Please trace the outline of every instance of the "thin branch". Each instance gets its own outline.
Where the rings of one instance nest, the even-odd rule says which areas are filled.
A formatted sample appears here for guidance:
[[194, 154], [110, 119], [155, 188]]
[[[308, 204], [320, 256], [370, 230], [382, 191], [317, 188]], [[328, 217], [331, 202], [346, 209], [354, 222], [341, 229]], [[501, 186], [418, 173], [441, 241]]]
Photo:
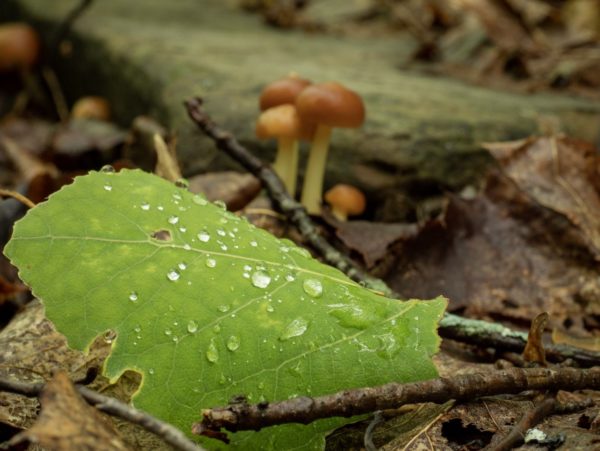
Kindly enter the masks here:
[[80, 0], [80, 2], [71, 10], [60, 24], [51, 41], [51, 51], [57, 53], [61, 43], [70, 32], [75, 22], [92, 4], [94, 0]]
[[[399, 297], [383, 281], [368, 275], [335, 248], [320, 235], [304, 208], [288, 194], [279, 178], [273, 170], [252, 154], [230, 134], [216, 125], [202, 107], [202, 98], [194, 98], [185, 102], [188, 114], [200, 129], [215, 142], [216, 146], [227, 154], [260, 180], [267, 190], [276, 207], [289, 218], [290, 222], [296, 226], [302, 235], [313, 248], [318, 251], [327, 263], [337, 268], [353, 279], [372, 289], [391, 297]], [[446, 313], [439, 324], [439, 333], [442, 337], [476, 345], [521, 353], [524, 349], [527, 342], [527, 334], [515, 331], [498, 324], [463, 318], [459, 316]], [[600, 353], [580, 349], [563, 345], [546, 347], [546, 355], [549, 361], [558, 362], [572, 359], [582, 366], [600, 365]]]
[[[77, 390], [89, 404], [95, 407], [99, 410], [112, 416], [118, 417], [140, 426], [152, 433], [158, 436], [167, 443], [179, 450], [184, 451], [203, 451], [204, 449], [187, 438], [179, 429], [152, 416], [147, 413], [134, 408], [116, 399], [102, 395], [88, 388], [78, 385], [74, 385]], [[0, 391], [4, 391], [18, 394], [29, 397], [37, 397], [41, 392], [45, 384], [41, 383], [28, 383], [0, 378]]]
[[519, 368], [476, 374], [466, 374], [453, 377], [405, 384], [392, 383], [377, 387], [354, 389], [318, 397], [299, 397], [275, 403], [261, 403], [252, 405], [242, 402], [223, 407], [203, 410], [203, 421], [194, 425], [193, 432], [198, 434], [213, 433], [223, 428], [233, 432], [243, 430], [259, 430], [268, 426], [289, 423], [298, 423], [307, 424], [315, 420], [332, 417], [349, 417], [379, 410], [397, 408], [405, 404], [430, 402], [441, 403], [451, 400], [470, 400], [478, 397], [505, 394], [515, 394], [527, 390], [563, 390], [600, 389], [600, 366], [589, 369], [561, 368], [556, 369], [538, 368], [525, 369]]
[[25, 196], [15, 191], [2, 188], [0, 188], [0, 197], [9, 197], [13, 198], [23, 204], [29, 208], [31, 208], [35, 207], [35, 203]]

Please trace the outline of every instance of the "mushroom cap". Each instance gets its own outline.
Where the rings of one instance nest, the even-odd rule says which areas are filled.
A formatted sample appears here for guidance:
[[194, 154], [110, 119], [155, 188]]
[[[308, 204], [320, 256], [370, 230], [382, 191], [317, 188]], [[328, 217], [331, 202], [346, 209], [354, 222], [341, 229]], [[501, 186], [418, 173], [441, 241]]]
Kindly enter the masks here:
[[72, 117], [74, 118], [93, 119], [107, 121], [110, 119], [110, 104], [105, 98], [97, 96], [86, 96], [77, 100], [73, 106], [71, 112]]
[[278, 105], [287, 104], [292, 104], [295, 102], [296, 98], [307, 86], [311, 85], [312, 81], [301, 78], [295, 75], [289, 75], [288, 77], [275, 81], [264, 88], [260, 96], [260, 109], [263, 111]]
[[315, 124], [305, 124], [300, 118], [294, 105], [292, 104], [285, 104], [269, 108], [260, 115], [256, 125], [256, 135], [259, 139], [276, 138], [309, 139], [314, 134]]
[[366, 199], [363, 193], [353, 186], [345, 184], [338, 184], [326, 192], [324, 197], [326, 202], [336, 209], [344, 211], [349, 216], [359, 215], [363, 213], [366, 207]]
[[359, 95], [340, 84], [335, 82], [328, 82], [309, 86], [303, 90], [296, 100], [296, 105], [299, 114], [302, 120], [314, 122], [332, 127], [353, 128], [360, 127], [364, 121], [365, 115], [365, 110], [363, 102]]
[[38, 60], [41, 46], [38, 34], [30, 25], [16, 22], [4, 24], [0, 26], [0, 72], [6, 72], [18, 69], [27, 69], [32, 67]]

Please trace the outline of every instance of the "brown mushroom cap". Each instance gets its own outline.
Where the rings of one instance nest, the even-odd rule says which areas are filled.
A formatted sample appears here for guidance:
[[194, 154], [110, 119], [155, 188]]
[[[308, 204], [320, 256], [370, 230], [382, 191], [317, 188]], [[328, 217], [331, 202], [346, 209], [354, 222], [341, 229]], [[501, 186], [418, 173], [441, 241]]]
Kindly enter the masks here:
[[259, 139], [276, 138], [309, 139], [314, 133], [314, 125], [303, 123], [300, 118], [294, 105], [290, 104], [284, 104], [266, 110], [260, 115], [256, 125], [256, 135]]
[[40, 40], [36, 31], [30, 26], [24, 23], [8, 23], [0, 26], [0, 72], [5, 72], [17, 69], [29, 69], [37, 62], [40, 52]]
[[350, 216], [359, 215], [363, 213], [366, 207], [366, 200], [364, 194], [359, 190], [351, 185], [343, 184], [337, 184], [325, 193], [325, 199], [334, 209], [342, 211]]
[[296, 98], [307, 86], [311, 85], [311, 81], [299, 77], [295, 75], [291, 75], [285, 78], [274, 82], [265, 87], [260, 96], [260, 109], [263, 111], [276, 106], [284, 104], [292, 104], [295, 102]]
[[329, 82], [327, 83], [317, 84], [306, 87], [296, 99], [296, 107], [302, 120], [314, 122], [332, 127], [353, 128], [360, 127], [364, 121], [365, 115], [365, 109], [361, 97], [356, 93], [335, 82]]
[[71, 114], [73, 118], [93, 119], [107, 121], [110, 119], [110, 107], [109, 103], [105, 98], [97, 96], [89, 96], [80, 98], [76, 101], [72, 108]]

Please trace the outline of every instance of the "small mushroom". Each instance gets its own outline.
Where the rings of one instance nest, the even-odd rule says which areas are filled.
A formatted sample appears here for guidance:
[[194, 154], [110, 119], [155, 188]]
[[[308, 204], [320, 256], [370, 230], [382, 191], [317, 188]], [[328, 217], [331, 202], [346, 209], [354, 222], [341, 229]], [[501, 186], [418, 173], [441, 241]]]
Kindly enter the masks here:
[[346, 221], [348, 216], [354, 216], [362, 214], [364, 212], [366, 205], [366, 200], [364, 194], [359, 190], [351, 185], [343, 184], [337, 184], [325, 193], [325, 200], [331, 207], [332, 214], [340, 221]]
[[274, 82], [265, 87], [261, 93], [259, 102], [261, 111], [284, 104], [294, 104], [297, 97], [307, 86], [311, 85], [311, 81], [299, 77], [295, 74], [292, 73], [287, 77]]
[[256, 125], [256, 134], [259, 139], [277, 138], [278, 142], [278, 149], [276, 158], [273, 164], [273, 168], [281, 178], [288, 192], [293, 196], [295, 192], [297, 175], [298, 155], [298, 140], [311, 136], [311, 128], [302, 123], [297, 113], [295, 106], [291, 104], [284, 104], [267, 109], [261, 114]]
[[0, 72], [8, 72], [16, 70], [23, 72], [29, 71], [37, 62], [39, 58], [41, 45], [38, 34], [30, 25], [23, 23], [7, 23], [0, 26]]
[[302, 91], [296, 100], [296, 107], [301, 120], [307, 122], [313, 122], [318, 124], [312, 143], [306, 170], [301, 200], [309, 214], [319, 215], [324, 175], [331, 131], [332, 127], [353, 128], [360, 127], [364, 121], [365, 113], [364, 105], [360, 96], [356, 93], [335, 82], [310, 85]]
[[105, 98], [97, 96], [87, 96], [81, 98], [76, 101], [71, 110], [71, 117], [78, 119], [91, 119], [104, 121], [108, 121], [110, 118], [110, 107], [109, 103]]

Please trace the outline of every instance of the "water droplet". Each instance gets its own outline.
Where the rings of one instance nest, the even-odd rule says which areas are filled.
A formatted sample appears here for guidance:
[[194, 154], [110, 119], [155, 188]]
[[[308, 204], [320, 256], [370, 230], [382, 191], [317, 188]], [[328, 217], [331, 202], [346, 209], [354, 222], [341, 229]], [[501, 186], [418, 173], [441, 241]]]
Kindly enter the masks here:
[[189, 189], [189, 182], [187, 179], [183, 178], [180, 178], [175, 181], [175, 185], [178, 187], [187, 189], [188, 187]]
[[171, 336], [172, 334], [172, 330], [170, 328], [166, 328], [164, 331], [164, 334], [168, 336]]
[[187, 230], [187, 228], [182, 226], [182, 227], [179, 228], [179, 231], [183, 233], [185, 233]]
[[308, 321], [303, 318], [296, 318], [286, 326], [284, 330], [280, 336], [279, 339], [283, 341], [287, 340], [291, 338], [303, 335], [306, 331], [308, 327]]
[[104, 165], [100, 170], [100, 172], [107, 173], [115, 173], [115, 169], [113, 166], [109, 165]]
[[230, 310], [230, 306], [228, 305], [222, 304], [224, 305], [219, 305], [217, 308], [219, 311], [225, 313], [229, 311]]
[[248, 279], [250, 278], [250, 274], [246, 272], [244, 272], [243, 275], [244, 278]]
[[173, 215], [168, 218], [168, 222], [171, 224], [177, 224], [179, 220], [179, 217]]
[[146, 202], [142, 202], [141, 205], [141, 209], [145, 211], [148, 211], [150, 208], [150, 204]]
[[216, 267], [217, 262], [216, 261], [214, 258], [207, 258], [206, 261], [206, 266], [210, 268], [212, 268]]
[[108, 191], [112, 191], [112, 185], [108, 183], [105, 183], [103, 187], [104, 189], [104, 190]]
[[190, 245], [186, 243], [186, 244], [183, 245], [183, 249], [188, 251], [192, 249]]
[[266, 288], [271, 282], [271, 278], [269, 274], [263, 271], [257, 271], [252, 274], [251, 279], [252, 285], [258, 288]]
[[218, 350], [213, 340], [212, 339], [206, 351], [206, 356], [207, 360], [211, 363], [215, 363], [219, 360], [219, 355]]
[[115, 331], [113, 330], [109, 330], [104, 334], [103, 339], [105, 343], [110, 344], [113, 342], [117, 335]]
[[149, 368], [148, 372], [150, 375], [154, 375], [155, 374], [155, 370], [153, 368]]
[[180, 277], [180, 273], [173, 269], [167, 273], [167, 278], [171, 281], [177, 281]]
[[258, 245], [257, 241], [253, 241], [255, 240], [252, 241], [251, 240], [249, 244], [253, 247], [257, 247]]
[[213, 332], [216, 333], [220, 333], [221, 330], [221, 326], [218, 324], [217, 324], [213, 326]]
[[129, 298], [130, 301], [135, 302], [138, 300], [138, 294], [134, 291], [130, 293], [128, 298]]
[[200, 194], [194, 194], [192, 198], [192, 200], [195, 204], [203, 206], [208, 204], [208, 202], [204, 196]]
[[341, 326], [350, 328], [361, 329], [365, 329], [370, 326], [375, 322], [381, 319], [381, 315], [376, 312], [374, 308], [369, 308], [366, 312], [364, 306], [360, 306], [354, 303], [345, 303], [343, 304], [335, 304], [327, 305], [330, 309], [329, 314], [336, 318]]
[[287, 282], [291, 282], [295, 280], [295, 277], [291, 274], [287, 274], [285, 277], [285, 278]]
[[227, 235], [226, 234], [225, 230], [221, 229], [217, 229], [217, 233], [218, 235], [223, 237]]
[[161, 205], [157, 206], [157, 208], [159, 211], [163, 211], [164, 209], [165, 208]]
[[137, 325], [134, 329], [135, 332], [137, 333], [141, 332], [141, 326]]
[[303, 283], [304, 292], [313, 297], [320, 297], [323, 292], [323, 287], [320, 281], [316, 279], [306, 279]]
[[210, 234], [206, 231], [202, 231], [196, 235], [201, 242], [208, 242], [210, 239]]
[[246, 271], [248, 271], [252, 270], [252, 267], [249, 265], [244, 265], [243, 269]]
[[263, 390], [265, 387], [265, 383], [263, 382], [259, 382], [257, 387], [258, 387], [259, 390]]
[[237, 336], [233, 335], [228, 338], [226, 345], [228, 350], [234, 352], [239, 348], [240, 344], [240, 338]]
[[271, 304], [267, 305], [266, 310], [266, 311], [270, 313], [274, 312], [274, 308]]
[[221, 250], [225, 251], [229, 250], [228, 249], [227, 245], [223, 244], [220, 245]]
[[186, 263], [182, 262], [177, 265], [180, 270], [184, 270], [188, 268], [187, 267]]
[[172, 339], [172, 340], [174, 343], [178, 343], [179, 339], [177, 336], [173, 336]]
[[225, 202], [221, 200], [216, 200], [212, 203], [214, 203], [214, 205], [224, 210], [227, 208]]

